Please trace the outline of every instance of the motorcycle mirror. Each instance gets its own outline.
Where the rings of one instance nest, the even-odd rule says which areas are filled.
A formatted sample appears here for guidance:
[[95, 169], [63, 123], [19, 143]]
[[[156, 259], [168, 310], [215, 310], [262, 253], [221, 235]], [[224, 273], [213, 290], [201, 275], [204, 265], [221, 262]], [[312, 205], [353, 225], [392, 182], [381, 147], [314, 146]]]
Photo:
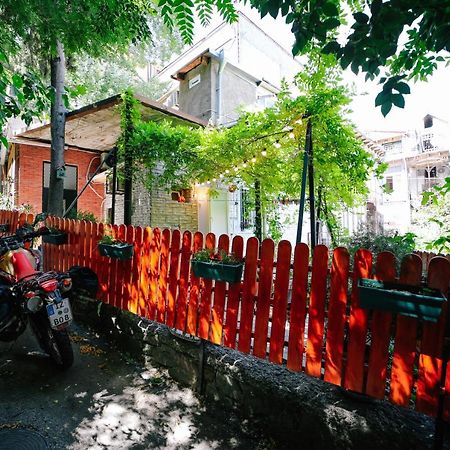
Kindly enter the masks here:
[[51, 233], [50, 229], [48, 227], [44, 226], [39, 228], [38, 233], [41, 235], [47, 235]]
[[45, 221], [45, 220], [48, 216], [48, 213], [44, 213], [44, 212], [36, 215], [34, 220], [33, 225], [36, 225], [37, 223]]

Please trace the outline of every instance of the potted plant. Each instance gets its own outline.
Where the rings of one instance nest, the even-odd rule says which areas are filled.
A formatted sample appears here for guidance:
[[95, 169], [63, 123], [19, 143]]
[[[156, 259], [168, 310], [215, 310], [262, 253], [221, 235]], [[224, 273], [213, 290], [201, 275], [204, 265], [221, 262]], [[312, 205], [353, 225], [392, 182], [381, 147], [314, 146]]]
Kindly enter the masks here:
[[232, 254], [228, 254], [223, 250], [214, 251], [213, 249], [205, 249], [199, 251], [193, 255], [191, 265], [193, 272], [196, 277], [201, 277], [207, 279], [213, 279], [219, 281], [226, 281], [230, 283], [235, 283], [241, 280], [243, 269], [243, 260], [237, 258]]
[[104, 235], [98, 244], [99, 251], [102, 256], [123, 260], [130, 259], [132, 258], [134, 248], [133, 244], [129, 244], [120, 240], [115, 239], [109, 235]]
[[49, 227], [49, 229], [50, 233], [48, 234], [43, 235], [42, 238], [43, 242], [46, 243], [56, 245], [63, 245], [68, 243], [68, 234], [56, 228], [53, 228]]
[[11, 226], [7, 223], [4, 223], [0, 224], [0, 232], [5, 233], [9, 231], [10, 227]]
[[436, 322], [440, 316], [443, 304], [446, 300], [441, 291], [426, 287], [406, 285], [392, 282], [385, 282], [363, 278], [358, 280], [358, 285], [360, 297], [360, 307], [367, 309], [372, 309], [388, 311], [399, 314], [417, 318], [428, 321]]

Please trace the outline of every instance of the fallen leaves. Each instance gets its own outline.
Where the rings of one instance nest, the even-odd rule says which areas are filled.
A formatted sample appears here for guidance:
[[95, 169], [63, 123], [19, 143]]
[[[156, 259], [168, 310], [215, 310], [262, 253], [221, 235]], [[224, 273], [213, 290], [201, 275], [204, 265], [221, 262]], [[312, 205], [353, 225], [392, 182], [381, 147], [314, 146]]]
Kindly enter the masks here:
[[80, 353], [85, 355], [88, 354], [96, 356], [100, 356], [106, 353], [105, 352], [105, 351], [95, 346], [89, 344], [85, 344], [80, 346]]

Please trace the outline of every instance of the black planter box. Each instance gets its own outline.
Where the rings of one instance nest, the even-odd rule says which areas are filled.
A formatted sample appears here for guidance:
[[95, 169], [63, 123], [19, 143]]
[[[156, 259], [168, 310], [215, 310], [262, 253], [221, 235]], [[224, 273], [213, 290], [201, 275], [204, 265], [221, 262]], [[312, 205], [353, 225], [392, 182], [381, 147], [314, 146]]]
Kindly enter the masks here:
[[428, 321], [437, 322], [441, 312], [443, 304], [446, 300], [443, 294], [438, 290], [425, 287], [413, 286], [390, 282], [383, 282], [375, 280], [362, 278], [358, 281], [358, 285], [360, 297], [360, 306], [366, 309], [383, 310]]
[[8, 232], [10, 229], [10, 224], [6, 223], [4, 224], [0, 224], [0, 232]]
[[68, 235], [65, 233], [50, 233], [52, 234], [44, 235], [42, 236], [43, 242], [46, 243], [56, 245], [63, 245], [68, 243]]
[[201, 261], [197, 261], [193, 260], [195, 261], [191, 261], [191, 265], [193, 272], [196, 277], [201, 277], [207, 279], [213, 279], [219, 281], [224, 281], [232, 283], [240, 282], [242, 276], [243, 268], [243, 263], [238, 264], [234, 265], [230, 265], [218, 263], [212, 263]]
[[123, 243], [119, 244], [111, 244], [99, 243], [98, 246], [100, 254], [107, 257], [112, 258], [123, 260], [130, 259], [132, 258], [134, 251], [134, 246], [131, 244], [127, 244]]

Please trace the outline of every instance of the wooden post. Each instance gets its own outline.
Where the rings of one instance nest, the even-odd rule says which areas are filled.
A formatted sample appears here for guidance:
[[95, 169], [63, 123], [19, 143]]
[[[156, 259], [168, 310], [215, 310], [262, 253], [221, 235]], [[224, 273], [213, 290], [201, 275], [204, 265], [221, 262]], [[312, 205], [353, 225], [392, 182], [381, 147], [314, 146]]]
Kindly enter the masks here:
[[262, 222], [262, 218], [261, 195], [261, 185], [260, 180], [256, 179], [254, 184], [255, 192], [255, 235], [261, 243], [263, 238]]

